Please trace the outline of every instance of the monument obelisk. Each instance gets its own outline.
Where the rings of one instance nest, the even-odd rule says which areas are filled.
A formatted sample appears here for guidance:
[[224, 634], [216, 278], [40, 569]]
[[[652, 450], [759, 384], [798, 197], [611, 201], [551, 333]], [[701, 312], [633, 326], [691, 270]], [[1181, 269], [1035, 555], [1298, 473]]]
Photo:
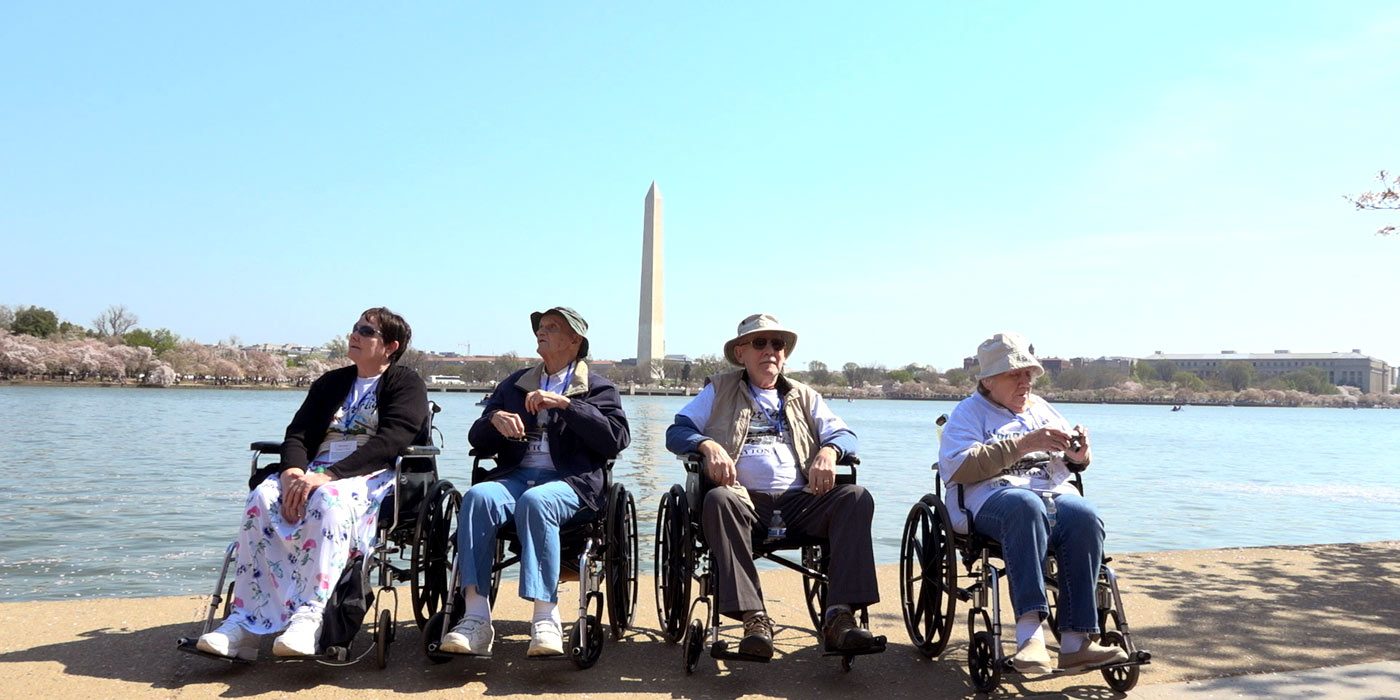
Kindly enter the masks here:
[[645, 198], [645, 213], [644, 217], [637, 360], [638, 369], [648, 368], [653, 378], [661, 378], [665, 351], [664, 347], [663, 254], [662, 198], [654, 180]]

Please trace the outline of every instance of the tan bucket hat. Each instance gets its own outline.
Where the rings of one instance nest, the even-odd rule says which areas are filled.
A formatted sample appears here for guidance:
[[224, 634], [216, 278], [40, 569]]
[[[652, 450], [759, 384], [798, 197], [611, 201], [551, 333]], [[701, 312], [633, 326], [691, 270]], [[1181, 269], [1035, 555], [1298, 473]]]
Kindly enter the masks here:
[[975, 377], [979, 380], [1025, 367], [1034, 368], [1036, 378], [1045, 373], [1044, 368], [1031, 353], [1029, 343], [1024, 336], [1013, 332], [1000, 332], [980, 344], [977, 351], [979, 370]]
[[760, 313], [748, 316], [738, 325], [736, 337], [726, 342], [723, 348], [724, 357], [731, 363], [735, 365], [741, 365], [734, 351], [735, 347], [744, 342], [746, 337], [759, 333], [774, 333], [782, 335], [786, 342], [786, 355], [790, 357], [797, 341], [797, 334], [793, 331], [783, 327], [773, 315]]

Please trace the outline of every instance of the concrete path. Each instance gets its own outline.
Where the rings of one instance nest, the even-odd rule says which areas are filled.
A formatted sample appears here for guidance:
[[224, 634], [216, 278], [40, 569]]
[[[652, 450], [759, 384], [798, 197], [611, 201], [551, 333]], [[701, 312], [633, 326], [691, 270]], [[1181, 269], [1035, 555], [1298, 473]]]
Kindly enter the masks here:
[[[591, 697], [953, 697], [974, 695], [967, 674], [963, 606], [950, 649], [938, 660], [926, 660], [909, 645], [898, 607], [896, 569], [890, 565], [880, 569], [884, 601], [873, 609], [872, 626], [892, 640], [886, 654], [858, 658], [851, 673], [842, 673], [839, 660], [822, 657], [803, 607], [799, 576], [782, 570], [764, 573], [765, 596], [778, 623], [778, 656], [772, 664], [720, 664], [704, 656], [695, 675], [685, 675], [679, 647], [659, 641], [650, 578], [642, 580], [635, 630], [620, 641], [608, 641], [598, 666], [579, 672], [567, 661], [526, 661], [526, 607], [507, 586], [497, 606], [497, 653], [492, 659], [456, 659], [440, 667], [427, 661], [402, 588], [397, 639], [388, 669], [376, 670], [368, 660], [348, 668], [265, 662], [240, 668], [175, 652], [175, 638], [196, 633], [206, 599], [191, 597], [0, 603], [0, 695], [7, 697], [330, 697], [423, 694], [434, 697], [502, 697], [574, 694]], [[1400, 542], [1377, 543], [1121, 554], [1114, 557], [1136, 641], [1155, 655], [1133, 696], [1150, 697], [1400, 698]], [[1022, 697], [1106, 698], [1116, 696], [1096, 673], [1034, 683], [1004, 679], [1001, 695]], [[263, 659], [270, 659], [270, 640], [264, 640]]]

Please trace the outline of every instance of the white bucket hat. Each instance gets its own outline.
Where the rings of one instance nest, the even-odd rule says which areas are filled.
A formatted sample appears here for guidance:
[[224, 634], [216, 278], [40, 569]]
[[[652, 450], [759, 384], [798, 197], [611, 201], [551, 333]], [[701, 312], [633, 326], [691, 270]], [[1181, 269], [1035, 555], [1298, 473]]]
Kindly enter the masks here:
[[1013, 332], [1000, 332], [980, 344], [977, 351], [979, 369], [976, 376], [978, 380], [1019, 369], [1029, 367], [1034, 368], [1035, 378], [1045, 373], [1043, 366], [1030, 352], [1030, 345], [1024, 336]]
[[726, 342], [723, 348], [724, 357], [731, 363], [735, 365], [741, 365], [734, 351], [735, 347], [744, 342], [746, 337], [763, 332], [780, 334], [785, 338], [786, 344], [785, 353], [790, 357], [797, 341], [797, 336], [795, 332], [783, 327], [773, 315], [760, 313], [748, 316], [738, 325], [736, 337]]

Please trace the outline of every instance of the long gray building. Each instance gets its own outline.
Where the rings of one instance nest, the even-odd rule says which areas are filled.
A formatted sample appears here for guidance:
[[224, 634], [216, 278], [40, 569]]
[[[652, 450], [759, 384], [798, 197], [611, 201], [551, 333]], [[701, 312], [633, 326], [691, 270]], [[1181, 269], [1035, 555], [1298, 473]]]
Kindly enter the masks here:
[[1277, 350], [1269, 354], [1226, 351], [1213, 354], [1166, 354], [1159, 352], [1141, 359], [1145, 361], [1171, 361], [1180, 369], [1205, 377], [1217, 375], [1227, 363], [1244, 362], [1251, 364], [1260, 378], [1275, 376], [1310, 367], [1316, 367], [1327, 373], [1328, 380], [1333, 384], [1357, 387], [1367, 393], [1390, 393], [1395, 387], [1396, 372], [1384, 361], [1364, 354], [1357, 348], [1347, 353], [1295, 353], [1285, 350]]

